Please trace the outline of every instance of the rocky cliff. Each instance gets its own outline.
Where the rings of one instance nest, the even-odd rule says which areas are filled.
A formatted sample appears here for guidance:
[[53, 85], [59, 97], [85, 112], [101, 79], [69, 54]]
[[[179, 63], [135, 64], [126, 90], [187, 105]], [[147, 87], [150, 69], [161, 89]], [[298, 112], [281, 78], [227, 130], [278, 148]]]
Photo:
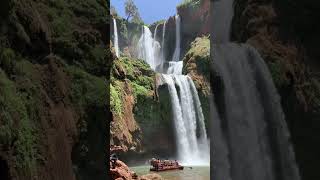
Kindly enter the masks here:
[[[193, 80], [198, 91], [199, 98], [201, 102], [202, 108], [204, 115], [207, 128], [209, 127], [210, 110], [210, 106], [209, 101], [211, 95], [210, 84], [210, 47], [210, 40], [208, 36], [204, 36], [198, 37], [191, 43], [191, 48], [187, 52], [183, 60], [184, 64], [183, 69], [183, 73], [189, 75]], [[209, 132], [211, 131], [207, 129], [207, 132], [211, 133]]]
[[[172, 125], [170, 121], [171, 117], [168, 113], [170, 110], [170, 99], [166, 99], [158, 100], [157, 91], [155, 86], [156, 74], [146, 63], [141, 60], [127, 57], [122, 57], [114, 61], [112, 72], [110, 90], [111, 109], [113, 116], [113, 120], [110, 125], [111, 135], [111, 144], [121, 145], [127, 153], [122, 157], [130, 163], [130, 160], [137, 161], [139, 157], [152, 158], [152, 155], [162, 156], [167, 157], [170, 153], [174, 153], [171, 148], [174, 146]], [[162, 93], [164, 97], [169, 97], [168, 92], [159, 90], [159, 93]]]
[[233, 21], [232, 36], [233, 40], [239, 42], [246, 42], [252, 45], [259, 51], [263, 58], [267, 63], [271, 72], [275, 83], [281, 96], [282, 104], [291, 133], [292, 140], [295, 147], [296, 155], [297, 159], [303, 179], [320, 179], [317, 169], [319, 158], [318, 153], [320, 149], [319, 143], [320, 115], [320, 83], [320, 79], [317, 73], [320, 67], [318, 62], [319, 52], [315, 50], [319, 39], [319, 24], [316, 19], [319, 15], [319, 2], [315, 1], [275, 1], [267, 0], [263, 1], [253, 0], [237, 0], [235, 3], [235, 13]]
[[63, 1], [5, 0], [0, 2], [0, 105], [0, 179], [46, 179], [50, 180], [63, 179], [106, 179], [106, 167], [105, 156], [108, 117], [107, 108], [107, 90], [106, 81], [112, 61], [112, 57], [107, 48], [108, 30], [106, 14], [108, 14], [107, 2], [103, 0], [93, 1]]
[[[209, 35], [210, 27], [210, 0], [199, 0], [195, 1], [191, 1], [185, 4], [177, 6], [177, 12], [181, 18], [181, 60], [187, 52], [191, 47], [191, 44], [195, 38], [204, 35]], [[176, 25], [175, 18], [176, 17], [172, 16], [167, 19], [166, 26], [166, 32], [165, 43], [166, 45], [164, 50], [165, 54], [165, 59], [170, 62], [175, 49]], [[160, 43], [159, 39], [162, 40], [163, 26], [164, 21], [160, 21], [150, 25], [150, 29], [152, 33], [158, 24], [159, 24], [157, 32], [157, 36], [156, 38]]]

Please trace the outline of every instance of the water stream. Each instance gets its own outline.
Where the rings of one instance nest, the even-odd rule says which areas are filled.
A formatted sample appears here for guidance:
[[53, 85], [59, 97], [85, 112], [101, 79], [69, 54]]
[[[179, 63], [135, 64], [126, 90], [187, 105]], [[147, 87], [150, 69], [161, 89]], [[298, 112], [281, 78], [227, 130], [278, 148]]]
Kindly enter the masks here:
[[113, 18], [114, 30], [114, 44], [116, 56], [119, 57], [119, 50], [118, 39], [118, 35], [117, 24], [116, 19]]

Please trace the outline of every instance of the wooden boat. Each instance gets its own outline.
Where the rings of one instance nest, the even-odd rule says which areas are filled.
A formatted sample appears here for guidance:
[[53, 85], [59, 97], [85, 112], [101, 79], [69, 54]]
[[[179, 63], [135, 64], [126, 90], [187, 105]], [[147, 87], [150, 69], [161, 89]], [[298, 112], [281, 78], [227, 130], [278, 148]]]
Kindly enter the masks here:
[[176, 161], [170, 160], [163, 160], [155, 159], [153, 158], [150, 162], [151, 166], [150, 171], [156, 171], [156, 172], [172, 170], [183, 170], [184, 168], [183, 166], [179, 165], [179, 163], [175, 160]]

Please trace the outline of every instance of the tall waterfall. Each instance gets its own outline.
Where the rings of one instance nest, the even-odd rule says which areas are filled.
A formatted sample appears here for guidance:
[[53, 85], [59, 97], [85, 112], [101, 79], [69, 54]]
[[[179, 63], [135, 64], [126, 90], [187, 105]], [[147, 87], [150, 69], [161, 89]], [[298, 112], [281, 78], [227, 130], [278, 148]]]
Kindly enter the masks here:
[[152, 34], [150, 30], [146, 25], [145, 27], [144, 25], [142, 34], [138, 42], [138, 58], [142, 59], [149, 64], [152, 69], [155, 70], [156, 68], [161, 62], [159, 62], [160, 52], [160, 46], [159, 42], [155, 41], [152, 36]]
[[164, 47], [165, 43], [164, 44], [165, 40], [165, 36], [166, 30], [166, 25], [167, 21], [165, 21], [163, 25], [162, 37], [161, 48], [161, 56], [164, 61], [165, 59], [165, 54], [164, 50], [165, 46]]
[[[197, 90], [191, 78], [186, 75], [182, 75], [183, 61], [180, 61], [180, 19], [179, 15], [176, 15], [176, 47], [172, 61], [167, 62], [169, 66], [165, 74], [161, 74], [161, 82], [157, 85], [166, 84], [168, 87], [172, 105], [173, 121], [175, 126], [178, 158], [181, 163], [187, 165], [209, 165], [210, 161], [209, 145], [201, 103], [199, 99]], [[157, 34], [156, 36], [158, 25], [155, 29], [153, 39], [151, 33], [148, 27], [144, 26], [144, 29], [138, 44], [138, 51], [139, 57], [149, 64], [152, 69], [159, 72], [158, 66], [163, 64], [164, 60], [163, 49], [164, 45], [166, 22], [163, 27], [162, 42], [162, 52], [158, 54], [160, 47], [156, 44], [160, 44], [156, 40]]]
[[113, 18], [114, 30], [114, 45], [117, 58], [118, 56], [119, 58], [119, 50], [118, 39], [118, 35], [117, 24], [116, 19]]
[[180, 30], [181, 20], [179, 15], [178, 14], [175, 16], [176, 26], [176, 44], [174, 54], [172, 58], [172, 61], [179, 61], [180, 59], [180, 52], [181, 48], [180, 45], [181, 41], [180, 37], [181, 33], [180, 35]]
[[212, 39], [214, 44], [211, 52], [213, 61], [212, 66], [217, 74], [217, 81], [213, 83], [214, 96], [216, 103], [212, 103], [212, 126], [211, 139], [214, 139], [213, 148], [212, 165], [214, 173], [212, 175], [213, 179], [234, 180], [300, 180], [300, 177], [293, 150], [280, 99], [267, 66], [257, 51], [249, 45], [243, 44], [230, 43], [230, 32], [233, 13], [233, 0], [221, 0], [213, 2], [212, 13], [212, 26], [213, 30]]

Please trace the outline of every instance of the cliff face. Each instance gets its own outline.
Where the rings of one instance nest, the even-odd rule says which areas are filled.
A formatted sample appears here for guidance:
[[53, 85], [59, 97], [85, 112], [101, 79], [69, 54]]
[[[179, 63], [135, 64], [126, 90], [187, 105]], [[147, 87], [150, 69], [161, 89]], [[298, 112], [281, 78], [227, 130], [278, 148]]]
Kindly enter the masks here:
[[[201, 102], [202, 108], [204, 115], [207, 129], [209, 127], [210, 117], [210, 107], [209, 100], [211, 95], [210, 84], [210, 68], [209, 70], [210, 64], [210, 40], [208, 36], [202, 36], [204, 37], [199, 37], [194, 40], [191, 44], [191, 48], [187, 52], [183, 60], [184, 64], [183, 69], [183, 73], [189, 75], [193, 80], [198, 91], [199, 98]], [[207, 132], [211, 132], [208, 129]]]
[[[210, 27], [210, 21], [209, 17], [210, 13], [210, 0], [201, 0], [196, 3], [188, 3], [177, 7], [177, 12], [181, 18], [181, 60], [187, 52], [191, 48], [191, 44], [195, 38], [204, 35], [209, 35]], [[175, 49], [176, 31], [176, 26], [175, 17], [171, 16], [166, 23], [165, 48], [164, 50], [165, 54], [165, 59], [170, 62]], [[149, 26], [152, 33], [158, 24], [159, 24], [157, 31], [157, 41], [162, 40], [163, 26], [164, 21], [160, 21]]]
[[[113, 120], [110, 125], [111, 135], [111, 144], [120, 145], [124, 148], [127, 153], [123, 157], [123, 159], [130, 164], [131, 159], [135, 164], [139, 158], [143, 159], [152, 158], [151, 154], [164, 157], [174, 153], [171, 148], [174, 144], [173, 130], [171, 131], [172, 126], [170, 121], [171, 117], [169, 113], [170, 109], [170, 99], [158, 99], [155, 86], [156, 74], [146, 63], [141, 60], [127, 57], [122, 57], [114, 61], [114, 67], [112, 68], [112, 72], [110, 92], [111, 96], [111, 109], [113, 116]], [[169, 97], [168, 92], [159, 90], [158, 91], [164, 97]]]
[[316, 73], [319, 69], [319, 63], [315, 60], [319, 58], [319, 52], [315, 50], [319, 37], [318, 33], [319, 23], [314, 19], [319, 16], [319, 10], [315, 7], [320, 7], [317, 1], [300, 2], [296, 1], [279, 1], [237, 0], [235, 3], [235, 12], [232, 33], [233, 40], [240, 42], [247, 42], [255, 47], [259, 51], [263, 58], [267, 63], [271, 72], [275, 83], [281, 96], [282, 104], [291, 133], [292, 140], [295, 147], [297, 160], [300, 167], [301, 173], [304, 179], [319, 179], [319, 174], [316, 169], [319, 159], [316, 158], [320, 149], [319, 144], [319, 132], [320, 124], [319, 120], [320, 114], [320, 105], [319, 101], [320, 97], [320, 88], [319, 84], [320, 80]]
[[0, 179], [88, 179], [92, 178], [101, 179], [106, 178], [105, 154], [107, 129], [107, 93], [105, 80], [112, 62], [111, 53], [108, 53], [106, 44], [108, 37], [106, 33], [108, 29], [106, 16], [108, 9], [106, 1], [60, 1], [5, 0], [0, 3], [1, 10], [0, 17], [0, 130]]

